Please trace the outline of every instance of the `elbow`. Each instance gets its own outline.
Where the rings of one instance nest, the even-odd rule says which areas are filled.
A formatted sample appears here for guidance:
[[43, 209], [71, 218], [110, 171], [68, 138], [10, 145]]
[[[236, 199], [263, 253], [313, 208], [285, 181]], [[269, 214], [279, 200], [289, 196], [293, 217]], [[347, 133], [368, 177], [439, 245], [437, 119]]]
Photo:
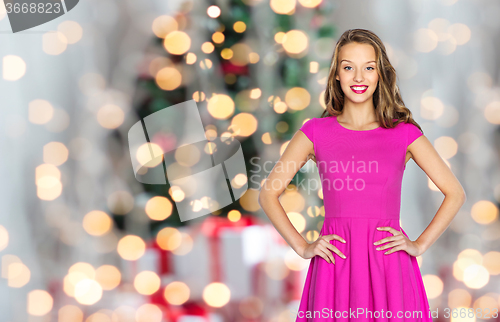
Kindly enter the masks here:
[[467, 199], [466, 193], [465, 190], [462, 189], [461, 195], [460, 195], [462, 203], [462, 205], [465, 204], [465, 203]]
[[266, 205], [268, 204], [268, 200], [271, 200], [268, 198], [274, 198], [274, 194], [272, 192], [265, 190], [267, 189], [262, 188], [259, 193], [258, 196], [257, 200], [259, 205], [264, 211], [265, 212]]
[[258, 202], [259, 206], [263, 209], [263, 201], [265, 197], [265, 193], [264, 190], [261, 189], [258, 195]]

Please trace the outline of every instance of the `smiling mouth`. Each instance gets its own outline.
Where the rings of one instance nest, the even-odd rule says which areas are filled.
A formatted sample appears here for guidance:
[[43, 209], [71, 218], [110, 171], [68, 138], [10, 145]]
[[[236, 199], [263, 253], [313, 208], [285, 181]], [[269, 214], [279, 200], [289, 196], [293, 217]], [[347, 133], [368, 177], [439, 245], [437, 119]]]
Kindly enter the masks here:
[[351, 86], [352, 91], [358, 94], [362, 94], [363, 93], [367, 90], [368, 86], [364, 85], [360, 86]]

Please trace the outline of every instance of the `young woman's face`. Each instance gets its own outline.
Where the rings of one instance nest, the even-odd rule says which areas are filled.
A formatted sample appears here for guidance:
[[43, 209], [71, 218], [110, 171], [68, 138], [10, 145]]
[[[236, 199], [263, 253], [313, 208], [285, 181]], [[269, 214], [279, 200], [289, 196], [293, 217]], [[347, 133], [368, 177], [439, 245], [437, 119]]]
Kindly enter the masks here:
[[339, 65], [338, 74], [335, 79], [339, 80], [346, 99], [356, 103], [362, 103], [372, 98], [378, 84], [378, 74], [376, 68], [376, 56], [374, 48], [369, 44], [351, 43], [341, 47], [339, 54]]

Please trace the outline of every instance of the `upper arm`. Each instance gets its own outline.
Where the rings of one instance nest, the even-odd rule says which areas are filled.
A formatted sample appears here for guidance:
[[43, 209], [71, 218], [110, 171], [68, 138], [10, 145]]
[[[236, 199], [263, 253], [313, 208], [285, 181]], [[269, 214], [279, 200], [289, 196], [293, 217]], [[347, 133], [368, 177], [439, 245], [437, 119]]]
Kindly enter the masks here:
[[407, 148], [415, 162], [427, 175], [430, 180], [436, 185], [443, 194], [459, 193], [463, 193], [463, 188], [454, 174], [438, 153], [432, 144], [425, 135], [421, 134], [409, 142], [410, 143]]
[[302, 167], [307, 162], [309, 154], [313, 151], [313, 143], [303, 131], [297, 131], [288, 144], [280, 158], [272, 169], [261, 188], [261, 194], [264, 192], [279, 197], [286, 188], [295, 175]]

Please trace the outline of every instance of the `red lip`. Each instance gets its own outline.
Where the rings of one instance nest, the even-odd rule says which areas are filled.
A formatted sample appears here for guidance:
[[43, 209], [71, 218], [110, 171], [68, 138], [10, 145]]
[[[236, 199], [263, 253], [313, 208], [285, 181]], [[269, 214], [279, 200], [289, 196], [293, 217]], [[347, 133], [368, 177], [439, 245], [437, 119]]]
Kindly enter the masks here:
[[[356, 93], [357, 94], [361, 94], [365, 92], [368, 88], [368, 86], [366, 85], [354, 85], [350, 87], [352, 91]], [[357, 90], [353, 89], [353, 86], [358, 87], [365, 86], [367, 87], [363, 90]]]

